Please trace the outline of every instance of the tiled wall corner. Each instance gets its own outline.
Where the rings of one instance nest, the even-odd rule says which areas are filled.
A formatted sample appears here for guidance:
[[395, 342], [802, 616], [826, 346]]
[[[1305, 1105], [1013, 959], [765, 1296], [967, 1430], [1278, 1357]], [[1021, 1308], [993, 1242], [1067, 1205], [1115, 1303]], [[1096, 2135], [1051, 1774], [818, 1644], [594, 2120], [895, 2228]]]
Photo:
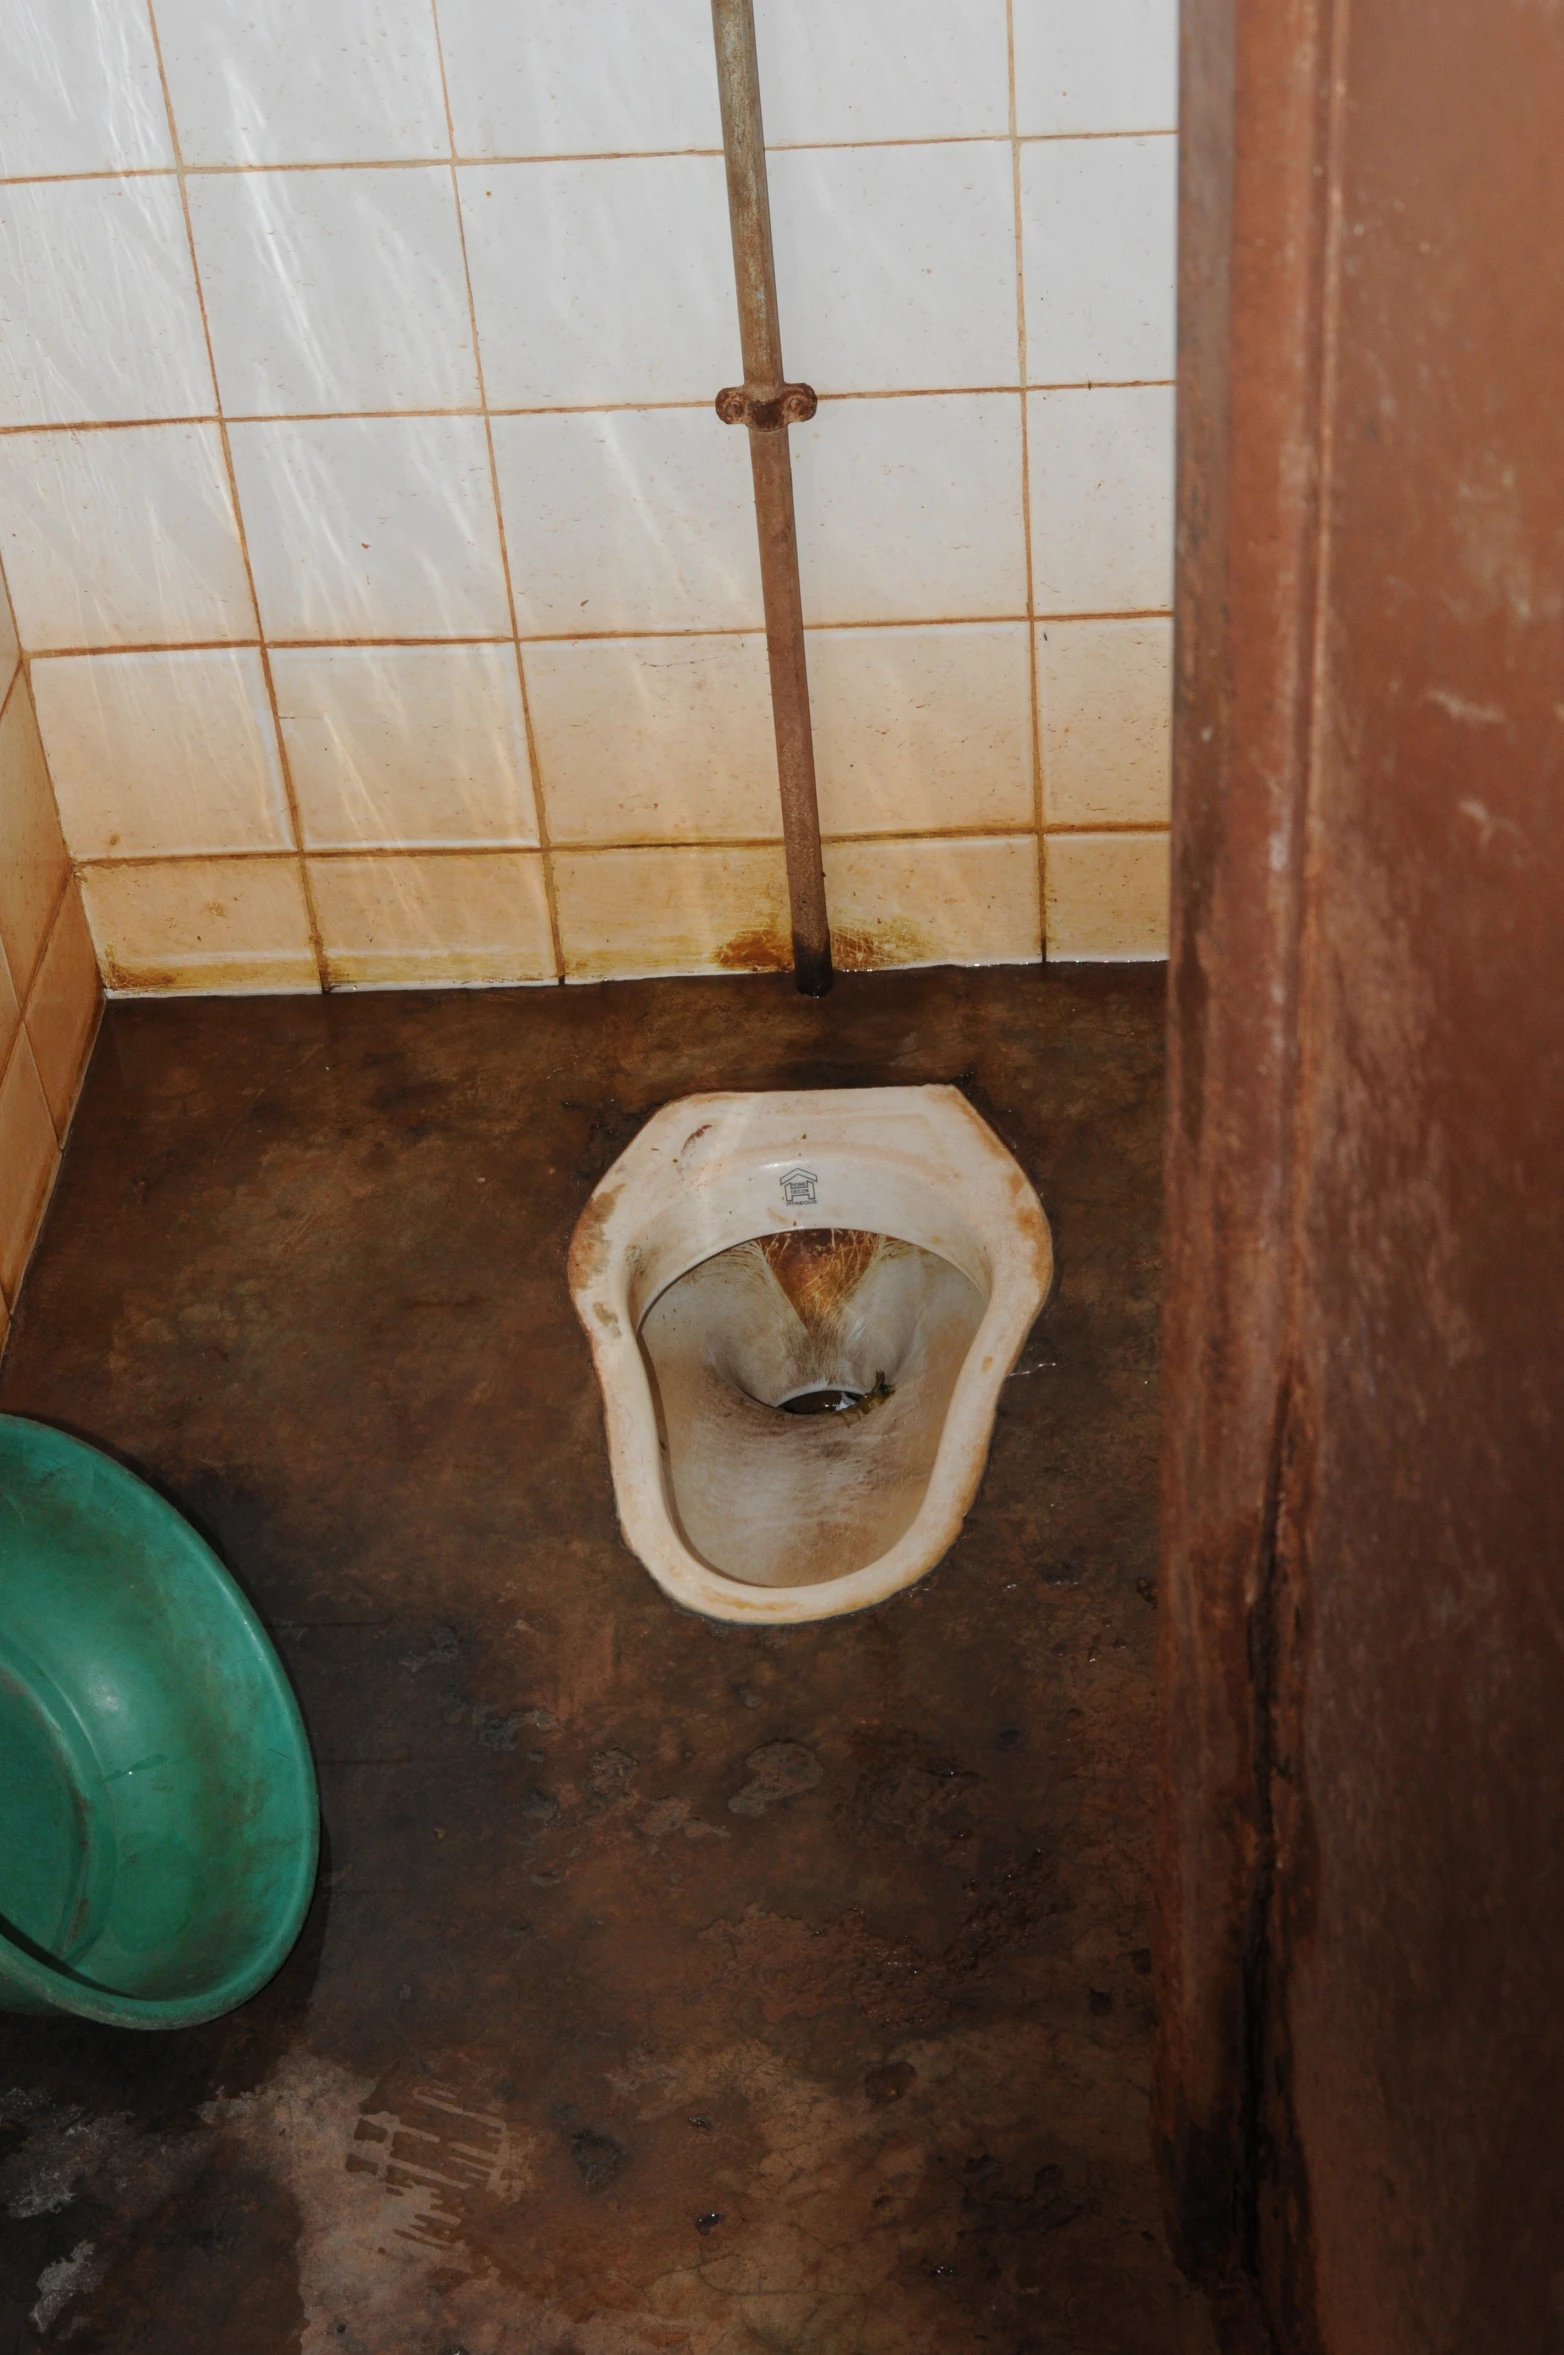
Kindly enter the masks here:
[[[0, 0], [13, 70], [0, 97], [0, 533], [45, 746], [101, 966], [115, 992], [446, 986], [769, 965], [786, 951], [775, 783], [747, 449], [710, 406], [739, 365], [708, 0], [35, 0]], [[1075, 955], [1150, 955], [1160, 937], [1145, 889], [1166, 824], [1176, 0], [757, 0], [778, 267], [789, 368], [821, 391], [818, 417], [792, 437], [827, 869], [844, 964]]]
[[102, 998], [97, 964], [61, 829], [4, 584], [0, 579], [0, 1348], [4, 1347], [25, 1269], [48, 1202], [100, 1014]]

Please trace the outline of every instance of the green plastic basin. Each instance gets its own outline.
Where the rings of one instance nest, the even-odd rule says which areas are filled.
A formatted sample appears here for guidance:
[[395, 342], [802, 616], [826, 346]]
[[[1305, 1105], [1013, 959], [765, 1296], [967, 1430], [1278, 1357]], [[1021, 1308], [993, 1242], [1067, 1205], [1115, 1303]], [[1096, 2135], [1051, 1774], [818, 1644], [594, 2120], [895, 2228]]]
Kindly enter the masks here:
[[271, 1643], [232, 1579], [193, 1529], [143, 1482], [95, 1448], [32, 1421], [0, 1416], [0, 2007], [147, 2028], [182, 2027], [220, 2015], [251, 1996], [281, 1965], [297, 1938], [313, 1888], [318, 1858], [318, 1803], [312, 1761], [296, 1701]]

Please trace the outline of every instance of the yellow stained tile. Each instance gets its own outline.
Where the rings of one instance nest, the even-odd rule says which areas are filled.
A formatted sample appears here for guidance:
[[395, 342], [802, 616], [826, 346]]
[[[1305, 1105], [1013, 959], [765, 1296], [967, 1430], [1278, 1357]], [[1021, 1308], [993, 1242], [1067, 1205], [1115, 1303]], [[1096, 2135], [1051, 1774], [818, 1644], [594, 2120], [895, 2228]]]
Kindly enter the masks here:
[[791, 963], [785, 875], [781, 848], [656, 847], [555, 854], [553, 869], [566, 976], [574, 982], [652, 974], [786, 969]]
[[298, 860], [234, 857], [174, 859], [124, 866], [87, 867], [81, 875], [83, 898], [104, 981], [111, 994], [211, 993], [216, 994], [275, 994], [318, 990], [319, 978]]
[[825, 832], [906, 836], [946, 830], [956, 834], [1033, 827], [1032, 699], [1026, 626], [1022, 623], [810, 631], [807, 651], [822, 822]]
[[97, 1025], [102, 996], [96, 957], [75, 881], [67, 884], [26, 1008], [26, 1028], [57, 1132], [64, 1138]]
[[55, 1129], [26, 1033], [18, 1032], [0, 1087], [0, 1284], [8, 1301], [14, 1303], [60, 1158]]
[[313, 850], [535, 847], [539, 838], [515, 648], [494, 644], [399, 647], [306, 647], [275, 650], [272, 659], [279, 713], [300, 812], [304, 846]]
[[1171, 784], [1171, 620], [1047, 621], [1037, 626], [1045, 824], [1063, 827], [1166, 826]]
[[335, 987], [374, 988], [502, 985], [555, 979], [555, 966], [541, 855], [524, 853], [479, 853], [436, 856], [349, 857], [310, 861], [309, 872], [329, 978]]
[[745, 635], [529, 643], [525, 655], [529, 697], [552, 841], [577, 846], [779, 838], [781, 827], [764, 637]]
[[844, 971], [903, 965], [970, 964], [1035, 961], [1041, 954], [1037, 838], [1030, 833], [1012, 836], [868, 841], [826, 844], [824, 858], [834, 961]]
[[26, 679], [17, 679], [0, 721], [0, 933], [18, 994], [25, 999], [70, 866]]
[[34, 665], [31, 683], [64, 833], [77, 862], [180, 855], [217, 856], [288, 849], [292, 842], [287, 803], [260, 656], [253, 646], [119, 652], [53, 659]]
[[1155, 960], [1167, 955], [1169, 912], [1169, 837], [1165, 831], [1047, 835], [1044, 840], [1046, 954], [1050, 960]]

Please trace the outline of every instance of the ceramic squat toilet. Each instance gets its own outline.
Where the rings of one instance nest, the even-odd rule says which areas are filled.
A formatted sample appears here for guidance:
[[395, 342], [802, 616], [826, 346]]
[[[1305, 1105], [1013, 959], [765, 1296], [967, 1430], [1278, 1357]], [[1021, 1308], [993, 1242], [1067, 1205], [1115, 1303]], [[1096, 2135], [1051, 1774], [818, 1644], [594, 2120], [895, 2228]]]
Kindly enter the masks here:
[[752, 1623], [803, 1622], [861, 1609], [916, 1581], [953, 1544], [982, 1477], [999, 1393], [1049, 1288], [1050, 1233], [1038, 1199], [1018, 1165], [955, 1087], [713, 1094], [671, 1102], [650, 1120], [593, 1192], [572, 1238], [569, 1281], [601, 1382], [617, 1511], [629, 1547], [676, 1602], [713, 1618]]

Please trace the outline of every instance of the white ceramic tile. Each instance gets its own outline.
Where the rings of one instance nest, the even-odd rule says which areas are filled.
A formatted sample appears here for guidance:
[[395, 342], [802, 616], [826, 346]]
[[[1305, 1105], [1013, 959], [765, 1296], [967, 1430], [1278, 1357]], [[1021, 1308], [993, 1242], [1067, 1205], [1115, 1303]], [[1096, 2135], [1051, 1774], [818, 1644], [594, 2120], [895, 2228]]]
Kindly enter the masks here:
[[1031, 687], [1025, 624], [810, 631], [808, 661], [822, 824], [826, 833], [902, 833], [1027, 828], [1033, 824]]
[[177, 181], [161, 177], [29, 183], [0, 187], [0, 348], [0, 424], [9, 426], [210, 415], [216, 406]]
[[1013, 178], [1009, 145], [961, 142], [943, 145], [782, 152], [771, 157], [770, 178], [779, 298], [788, 371], [823, 392], [897, 390], [1014, 384], [1019, 380]]
[[168, 166], [174, 161], [146, 0], [0, 0], [0, 47], [6, 62], [0, 81], [0, 176], [89, 173]]
[[1015, 65], [1018, 127], [1021, 135], [1172, 129], [1177, 119], [1178, 0], [1015, 0]]
[[76, 860], [218, 853], [287, 848], [292, 839], [270, 704], [256, 649], [226, 649], [65, 657], [37, 663], [33, 674], [41, 728], [67, 840]]
[[566, 634], [759, 626], [763, 615], [746, 431], [721, 424], [711, 409], [506, 416], [494, 422], [495, 449], [519, 625], [524, 634]]
[[1009, 93], [1005, 0], [845, 0], [756, 0], [757, 40], [767, 142], [862, 142], [1006, 134], [1008, 127]]
[[96, 1030], [102, 995], [94, 950], [77, 887], [73, 879], [63, 895], [26, 1009], [27, 1034], [57, 1133], [63, 1141], [74, 1106], [88, 1052]]
[[1129, 382], [1172, 377], [1175, 358], [1176, 142], [1169, 137], [1046, 140], [1025, 145], [1020, 153], [1029, 378], [1036, 383]]
[[306, 847], [325, 848], [528, 845], [538, 840], [520, 685], [514, 647], [510, 643], [448, 646], [283, 649], [272, 656], [279, 713]]
[[333, 986], [369, 988], [483, 987], [555, 979], [555, 965], [541, 856], [504, 852], [437, 856], [317, 859], [308, 863], [327, 971]]
[[1035, 601], [1039, 613], [1097, 614], [1168, 609], [1172, 599], [1173, 533], [1174, 395], [1170, 386], [1041, 392], [1029, 395], [1029, 447]]
[[1045, 836], [1045, 929], [1047, 957], [1057, 961], [1134, 961], [1162, 959], [1167, 953], [1169, 910], [1169, 838], [1165, 831], [1052, 834]]
[[69, 860], [26, 680], [18, 681], [0, 717], [0, 939], [16, 993], [25, 1000], [68, 874]]
[[1074, 826], [1163, 825], [1168, 821], [1171, 777], [1172, 623], [1157, 621], [1049, 622], [1037, 627], [1045, 824]]
[[575, 982], [656, 974], [790, 969], [791, 957], [785, 866], [779, 847], [667, 847], [561, 852], [552, 861], [566, 978]]
[[1026, 606], [1025, 557], [1021, 504], [1020, 399], [1013, 395], [955, 395], [827, 402], [809, 425], [791, 431], [804, 615], [809, 622], [971, 618], [1021, 614]]
[[187, 992], [215, 994], [274, 994], [318, 991], [319, 971], [311, 937], [300, 864], [295, 858], [182, 859], [85, 868], [79, 880], [105, 986], [112, 996]]
[[56, 1132], [25, 1029], [16, 1036], [0, 1085], [0, 1286], [9, 1302], [14, 1303], [60, 1161]]
[[399, 417], [240, 424], [230, 429], [233, 461], [264, 626], [274, 639], [470, 638], [508, 634], [510, 624], [484, 425], [477, 417]]
[[444, 156], [449, 148], [430, 0], [156, 0], [156, 14], [177, 130], [186, 163], [343, 163]]
[[977, 964], [1034, 961], [1040, 954], [1039, 880], [1036, 836], [1029, 834], [971, 840], [882, 841], [826, 844], [825, 879], [835, 961], [843, 971], [902, 965]]
[[724, 168], [716, 156], [674, 156], [466, 166], [459, 173], [487, 398], [495, 409], [674, 401], [711, 402], [720, 386], [742, 377]]
[[560, 642], [530, 645], [525, 654], [528, 689], [551, 842], [561, 844], [773, 838], [781, 833], [765, 639], [747, 635]]
[[257, 633], [217, 426], [176, 424], [78, 432], [26, 433], [0, 436], [0, 548], [24, 645], [32, 650], [250, 638]]
[[186, 183], [223, 405], [229, 416], [454, 408], [477, 405], [478, 393], [457, 210], [448, 166], [397, 170], [358, 169], [192, 175]]
[[523, 9], [510, 0], [438, 0], [441, 31], [457, 151], [471, 157], [597, 154], [722, 147], [709, 0], [566, 0], [529, 0]]

